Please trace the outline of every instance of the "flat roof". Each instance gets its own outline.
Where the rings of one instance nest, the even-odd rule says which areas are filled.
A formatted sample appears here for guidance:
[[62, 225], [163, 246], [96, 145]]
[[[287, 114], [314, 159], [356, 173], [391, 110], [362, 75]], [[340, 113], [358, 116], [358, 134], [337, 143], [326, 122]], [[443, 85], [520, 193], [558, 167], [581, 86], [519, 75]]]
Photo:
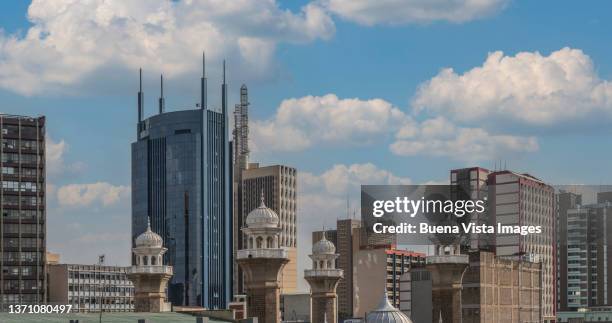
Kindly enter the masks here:
[[[196, 323], [196, 316], [174, 312], [156, 313], [114, 312], [103, 312], [101, 322], [106, 323], [137, 323], [139, 319], [146, 319], [146, 323], [165, 323], [169, 322], [178, 323]], [[0, 322], [7, 323], [66, 323], [70, 320], [77, 320], [81, 323], [96, 323], [100, 322], [100, 313], [82, 313], [60, 314], [18, 314], [0, 313]], [[215, 323], [227, 322], [217, 319], [210, 318], [208, 322]]]

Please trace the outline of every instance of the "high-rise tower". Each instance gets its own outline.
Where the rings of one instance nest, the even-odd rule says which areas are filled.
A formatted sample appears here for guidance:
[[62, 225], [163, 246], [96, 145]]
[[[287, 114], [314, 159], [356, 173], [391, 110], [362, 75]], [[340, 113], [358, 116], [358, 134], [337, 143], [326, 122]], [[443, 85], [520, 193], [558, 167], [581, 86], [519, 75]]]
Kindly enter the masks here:
[[336, 249], [333, 243], [327, 240], [324, 233], [322, 239], [313, 245], [311, 258], [313, 265], [312, 269], [305, 270], [304, 277], [310, 285], [311, 291], [311, 322], [316, 323], [336, 323], [338, 318], [337, 297], [336, 290], [338, 283], [343, 277], [343, 270], [337, 269], [335, 265], [338, 254], [335, 253]]
[[201, 80], [201, 99], [197, 109], [165, 112], [164, 103], [160, 98], [160, 113], [144, 119], [144, 98], [141, 86], [138, 96], [138, 109], [139, 113], [137, 141], [132, 144], [132, 235], [133, 239], [146, 228], [147, 218], [151, 215], [151, 228], [163, 237], [169, 251], [164, 255], [165, 263], [174, 266], [174, 275], [169, 284], [169, 299], [175, 305], [203, 306], [212, 309], [226, 307], [232, 296], [232, 234], [230, 164], [227, 106], [227, 87], [224, 68], [220, 111], [214, 110], [207, 105], [206, 80], [203, 55], [203, 74]]

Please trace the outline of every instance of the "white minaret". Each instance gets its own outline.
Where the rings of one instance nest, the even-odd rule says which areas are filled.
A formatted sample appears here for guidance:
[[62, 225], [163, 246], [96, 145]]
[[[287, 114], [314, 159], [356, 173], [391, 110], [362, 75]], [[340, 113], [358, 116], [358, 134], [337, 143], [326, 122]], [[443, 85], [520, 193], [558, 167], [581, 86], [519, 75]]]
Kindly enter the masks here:
[[260, 323], [280, 323], [280, 279], [279, 274], [283, 268], [289, 261], [287, 250], [279, 247], [279, 236], [281, 231], [279, 217], [274, 211], [265, 205], [263, 192], [262, 190], [260, 206], [249, 213], [246, 219], [246, 227], [242, 228], [247, 238], [246, 248], [238, 250], [236, 260], [244, 272], [245, 286], [247, 294], [247, 311], [248, 317], [257, 317]]
[[166, 288], [169, 280], [173, 273], [173, 267], [163, 265], [163, 254], [168, 250], [163, 245], [163, 239], [159, 235], [152, 231], [149, 219], [146, 231], [137, 237], [135, 241], [135, 247], [131, 249], [136, 259], [136, 264], [129, 269], [128, 277], [133, 283], [135, 287], [134, 304], [135, 312], [163, 312], [172, 310], [170, 305], [167, 301]]
[[313, 268], [304, 272], [304, 276], [311, 288], [311, 323], [322, 323], [326, 322], [333, 323], [337, 323], [337, 294], [336, 290], [339, 280], [343, 278], [343, 270], [335, 268], [336, 259], [339, 255], [335, 253], [336, 249], [333, 243], [326, 239], [324, 230], [322, 239], [313, 245], [310, 257], [312, 260]]

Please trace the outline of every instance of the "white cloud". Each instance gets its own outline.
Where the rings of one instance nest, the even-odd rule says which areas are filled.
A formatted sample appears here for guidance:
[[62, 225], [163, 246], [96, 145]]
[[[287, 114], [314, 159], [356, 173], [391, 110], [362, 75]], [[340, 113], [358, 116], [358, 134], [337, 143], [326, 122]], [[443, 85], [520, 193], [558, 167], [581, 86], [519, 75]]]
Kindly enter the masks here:
[[[351, 216], [355, 213], [356, 218], [360, 218], [360, 188], [362, 184], [411, 184], [411, 179], [396, 175], [371, 163], [345, 165], [341, 164], [336, 164], [329, 169], [319, 174], [304, 172], [298, 172], [298, 242], [298, 269], [299, 277], [302, 277], [303, 270], [311, 266], [308, 256], [310, 252], [311, 238], [311, 233], [324, 227], [335, 228], [337, 218], [347, 218], [347, 198], [350, 198], [351, 203], [349, 212]], [[306, 282], [300, 279], [299, 283], [302, 290], [307, 290]]]
[[[43, 92], [64, 91], [68, 88], [80, 86], [84, 82], [95, 82], [93, 75], [96, 71], [113, 70], [135, 70], [141, 66], [149, 66], [157, 71], [163, 71], [170, 79], [199, 69], [201, 51], [205, 49], [208, 57], [215, 63], [225, 56], [244, 74], [264, 73], [271, 63], [276, 44], [280, 42], [301, 43], [330, 38], [335, 32], [335, 25], [322, 7], [312, 3], [303, 7], [298, 14], [280, 8], [275, 0], [257, 1], [246, 0], [226, 1], [217, 0], [197, 1], [158, 1], [138, 0], [134, 1], [102, 0], [83, 1], [65, 0], [53, 1], [33, 0], [28, 10], [28, 18], [32, 25], [23, 36], [0, 34], [0, 86], [21, 94], [32, 95]], [[96, 78], [105, 77], [104, 73], [96, 73]]]
[[398, 155], [425, 155], [449, 157], [453, 159], [473, 162], [505, 156], [510, 156], [517, 153], [537, 151], [539, 147], [535, 137], [492, 134], [481, 128], [468, 128], [458, 127], [442, 117], [425, 120], [420, 125], [410, 124], [398, 131], [395, 142], [391, 144], [390, 148], [392, 152]]
[[55, 178], [64, 173], [77, 173], [81, 171], [85, 168], [85, 164], [81, 162], [77, 162], [66, 164], [64, 157], [69, 150], [69, 146], [63, 139], [59, 141], [54, 141], [51, 136], [46, 136], [46, 169], [47, 173], [51, 178]]
[[255, 150], [262, 149], [284, 151], [299, 151], [320, 144], [341, 144], [360, 145], [366, 143], [378, 142], [388, 136], [390, 130], [398, 129], [403, 123], [408, 122], [409, 118], [399, 109], [383, 99], [360, 100], [356, 98], [346, 99], [339, 99], [335, 94], [328, 94], [323, 96], [309, 96], [284, 100], [272, 118], [264, 121], [253, 121], [251, 128]]
[[436, 21], [447, 21], [455, 23], [460, 23], [493, 15], [504, 8], [509, 0], [384, 0], [323, 0], [324, 5], [332, 12], [345, 19], [369, 26], [379, 24], [389, 24], [393, 25], [415, 23], [426, 23]]
[[130, 192], [130, 188], [127, 186], [117, 186], [104, 182], [96, 182], [98, 183], [86, 184], [70, 184], [57, 188], [57, 198], [60, 206], [77, 207], [83, 207], [90, 206], [94, 204], [100, 204], [104, 206], [110, 206], [118, 203], [123, 199], [128, 199]]
[[529, 126], [549, 126], [562, 123], [578, 123], [612, 116], [612, 82], [599, 78], [589, 56], [578, 49], [564, 48], [545, 56], [537, 52], [521, 52], [513, 56], [506, 56], [500, 51], [490, 53], [483, 65], [460, 74], [449, 68], [443, 70], [436, 76], [421, 85], [412, 102], [413, 107], [418, 111], [427, 111], [438, 115], [443, 114], [456, 121], [472, 123], [485, 120], [495, 120], [497, 125], [513, 122]]

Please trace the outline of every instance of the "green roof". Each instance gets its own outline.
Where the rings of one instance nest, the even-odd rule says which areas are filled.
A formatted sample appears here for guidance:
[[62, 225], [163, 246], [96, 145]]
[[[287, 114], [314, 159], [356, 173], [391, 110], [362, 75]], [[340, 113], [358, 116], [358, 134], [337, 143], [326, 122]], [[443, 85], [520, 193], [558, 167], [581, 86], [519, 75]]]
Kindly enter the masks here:
[[[145, 313], [123, 312], [116, 312], [112, 313], [102, 313], [102, 323], [137, 323], [139, 319], [146, 319], [146, 323], [196, 323], [196, 317], [191, 315], [172, 312], [160, 313]], [[82, 313], [60, 314], [16, 314], [0, 313], [0, 322], [5, 323], [69, 323], [70, 320], [77, 320], [81, 323], [100, 323], [100, 313]], [[209, 323], [220, 323], [225, 321], [214, 319], [209, 319]]]

